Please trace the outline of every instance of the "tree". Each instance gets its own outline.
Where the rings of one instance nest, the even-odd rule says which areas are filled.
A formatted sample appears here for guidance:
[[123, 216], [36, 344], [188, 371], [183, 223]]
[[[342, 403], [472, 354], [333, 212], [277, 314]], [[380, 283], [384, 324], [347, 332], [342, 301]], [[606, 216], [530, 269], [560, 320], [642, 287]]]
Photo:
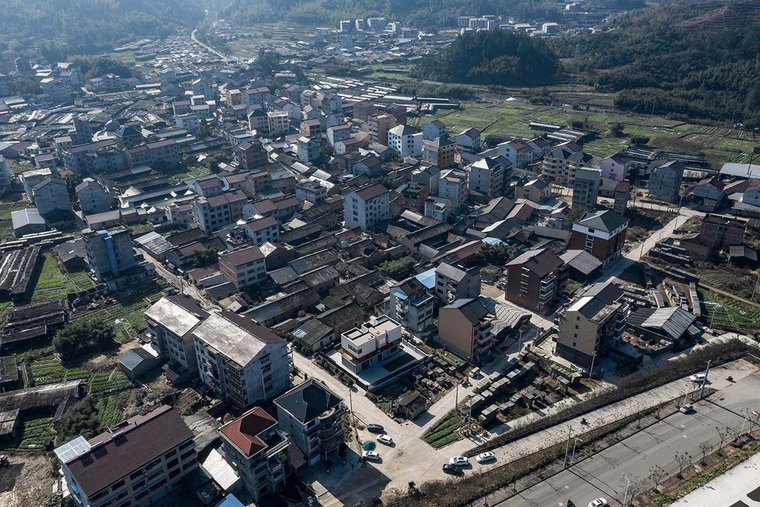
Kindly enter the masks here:
[[617, 123], [612, 126], [610, 130], [610, 134], [615, 137], [619, 137], [623, 136], [624, 132], [624, 127], [621, 123]]
[[678, 477], [682, 478], [682, 474], [684, 469], [688, 467], [692, 462], [692, 458], [687, 451], [682, 453], [676, 452], [674, 456], [674, 460], [675, 460], [679, 468]]
[[723, 453], [723, 447], [726, 440], [730, 433], [730, 428], [726, 427], [716, 426], [716, 430], [719, 437], [719, 441], [718, 452], [721, 456]]
[[94, 396], [89, 395], [84, 398], [66, 410], [57, 424], [57, 440], [59, 444], [70, 440], [80, 435], [88, 439], [95, 435], [99, 428], [100, 422], [97, 416], [96, 400]]
[[415, 258], [410, 256], [408, 256], [395, 260], [385, 261], [379, 265], [379, 270], [383, 273], [397, 280], [403, 279], [412, 274], [414, 266], [418, 263]]
[[707, 453], [710, 451], [711, 447], [709, 443], [710, 442], [704, 441], [699, 444], [699, 448], [702, 453], [702, 457], [700, 461], [701, 464], [704, 465], [706, 464], [705, 461]]
[[196, 132], [196, 136], [200, 139], [205, 139], [211, 136], [212, 132], [210, 127], [207, 122], [205, 118], [200, 120], [198, 128]]
[[103, 321], [89, 320], [81, 320], [69, 324], [58, 332], [53, 339], [53, 345], [55, 349], [65, 361], [77, 358], [94, 351], [106, 351], [113, 347], [114, 343], [115, 335], [113, 327], [108, 323]]
[[493, 244], [484, 244], [475, 256], [477, 263], [481, 265], [490, 264], [498, 266], [501, 266], [507, 263], [515, 254], [516, 248], [505, 244], [491, 245]]
[[648, 144], [650, 140], [651, 139], [647, 136], [639, 135], [635, 135], [631, 137], [631, 143], [632, 145], [636, 145], [643, 146]]
[[575, 222], [581, 218], [584, 214], [586, 210], [582, 207], [577, 207], [572, 209], [564, 219], [563, 226], [566, 229], [570, 229]]
[[265, 49], [266, 48], [259, 48], [258, 57], [256, 61], [256, 65], [261, 72], [265, 75], [270, 75], [280, 70], [281, 68], [280, 61], [281, 57], [277, 52]]
[[218, 260], [218, 252], [214, 249], [210, 247], [205, 248], [205, 249], [197, 251], [194, 256], [193, 267], [196, 268], [201, 268], [206, 267], [217, 262]]
[[666, 476], [664, 469], [660, 465], [655, 465], [650, 468], [650, 472], [649, 479], [653, 481], [655, 490], [657, 490], [662, 481]]

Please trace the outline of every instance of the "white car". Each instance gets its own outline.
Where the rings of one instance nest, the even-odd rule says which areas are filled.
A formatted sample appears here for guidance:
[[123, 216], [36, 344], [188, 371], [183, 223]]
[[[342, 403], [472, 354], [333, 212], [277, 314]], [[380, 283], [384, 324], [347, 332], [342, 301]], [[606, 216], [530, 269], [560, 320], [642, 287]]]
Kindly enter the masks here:
[[588, 507], [609, 507], [609, 505], [606, 499], [602, 498], [597, 498], [588, 504]]
[[487, 451], [480, 454], [476, 457], [477, 462], [479, 463], [483, 463], [487, 462], [494, 461], [496, 458], [494, 453], [490, 451]]
[[681, 413], [685, 414], [689, 414], [695, 411], [692, 404], [686, 404], [679, 408]]
[[697, 383], [701, 383], [706, 382], [706, 375], [703, 373], [699, 373], [690, 376], [689, 379], [693, 382]]
[[469, 464], [469, 460], [467, 457], [461, 456], [455, 456], [449, 460], [449, 463], [453, 465], [460, 466], [465, 466]]
[[362, 458], [365, 460], [379, 461], [380, 457], [378, 452], [374, 451], [363, 451], [362, 454]]
[[386, 434], [382, 434], [377, 437], [377, 441], [386, 445], [393, 445], [393, 441], [391, 437]]

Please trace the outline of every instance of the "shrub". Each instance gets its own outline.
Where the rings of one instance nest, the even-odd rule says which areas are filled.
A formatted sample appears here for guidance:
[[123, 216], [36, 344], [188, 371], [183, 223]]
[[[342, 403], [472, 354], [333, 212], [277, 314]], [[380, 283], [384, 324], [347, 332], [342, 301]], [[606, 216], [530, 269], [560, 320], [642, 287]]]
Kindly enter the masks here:
[[95, 351], [105, 351], [110, 349], [114, 344], [115, 333], [113, 327], [108, 323], [96, 320], [81, 320], [70, 324], [57, 333], [53, 340], [53, 345], [55, 349], [62, 357], [64, 361], [74, 359]]

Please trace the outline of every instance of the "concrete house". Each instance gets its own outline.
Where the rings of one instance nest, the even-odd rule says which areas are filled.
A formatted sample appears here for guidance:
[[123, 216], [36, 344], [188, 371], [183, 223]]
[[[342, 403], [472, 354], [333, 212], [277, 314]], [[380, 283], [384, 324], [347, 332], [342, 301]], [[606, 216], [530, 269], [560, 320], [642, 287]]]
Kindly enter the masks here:
[[579, 221], [573, 224], [568, 248], [574, 250], [585, 250], [601, 261], [606, 266], [621, 256], [624, 245], [628, 222], [626, 218], [610, 210], [604, 210], [592, 213], [588, 213]]
[[506, 265], [507, 283], [505, 294], [507, 300], [516, 304], [537, 312], [542, 312], [552, 307], [563, 292], [568, 280], [568, 270], [561, 258], [545, 247], [526, 252], [512, 260]]
[[378, 223], [389, 220], [389, 191], [380, 183], [368, 185], [344, 196], [344, 218], [346, 226], [351, 229], [357, 227], [365, 231], [375, 227]]
[[494, 316], [489, 314], [488, 310], [474, 297], [473, 299], [459, 299], [441, 308], [439, 315], [439, 333], [438, 341], [447, 348], [460, 356], [477, 364], [480, 358], [485, 355], [493, 348], [495, 341], [491, 322]]
[[110, 193], [106, 187], [100, 183], [90, 178], [85, 178], [75, 189], [82, 212], [87, 215], [101, 213], [111, 210], [111, 197]]
[[677, 202], [679, 198], [681, 183], [685, 166], [679, 161], [671, 161], [663, 165], [654, 169], [650, 175], [648, 185], [648, 189], [650, 196], [670, 202]]

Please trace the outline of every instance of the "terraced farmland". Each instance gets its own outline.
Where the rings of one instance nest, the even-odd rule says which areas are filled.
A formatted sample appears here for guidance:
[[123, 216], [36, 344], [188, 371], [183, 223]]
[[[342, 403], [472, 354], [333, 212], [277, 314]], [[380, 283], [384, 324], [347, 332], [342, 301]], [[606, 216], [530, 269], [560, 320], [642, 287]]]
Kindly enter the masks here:
[[114, 392], [120, 391], [132, 387], [132, 383], [126, 375], [117, 366], [113, 369], [100, 371], [93, 373], [89, 379], [87, 387], [88, 393], [99, 396]]
[[93, 373], [77, 368], [67, 368], [57, 359], [51, 355], [51, 356], [40, 358], [30, 362], [30, 367], [33, 385], [40, 385], [56, 383], [79, 379], [88, 379]]
[[44, 450], [45, 443], [50, 440], [55, 440], [56, 432], [52, 425], [52, 417], [38, 417], [36, 418], [27, 419], [22, 422], [21, 441], [18, 447], [21, 449], [38, 450]]
[[712, 323], [711, 327], [751, 335], [757, 333], [760, 328], [760, 307], [753, 306], [712, 292], [704, 289], [700, 289], [702, 301], [717, 303], [722, 306], [716, 308], [714, 304], [703, 304], [703, 314], [706, 318], [708, 324]]
[[32, 302], [38, 302], [55, 301], [63, 299], [70, 293], [78, 291], [76, 286], [59, 270], [53, 258], [49, 253], [44, 256], [44, 262], [35, 286], [32, 298]]

